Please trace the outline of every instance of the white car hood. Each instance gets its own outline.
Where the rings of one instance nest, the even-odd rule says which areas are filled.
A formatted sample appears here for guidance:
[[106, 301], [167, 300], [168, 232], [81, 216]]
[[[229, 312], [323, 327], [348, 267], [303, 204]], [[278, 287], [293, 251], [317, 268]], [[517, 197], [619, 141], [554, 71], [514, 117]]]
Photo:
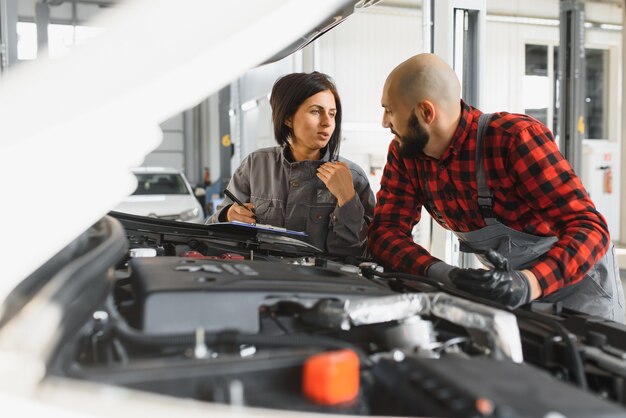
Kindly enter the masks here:
[[313, 4], [299, 0], [233, 0], [217, 2], [202, 0], [136, 0], [117, 3], [115, 8], [104, 11], [93, 25], [107, 29], [85, 47], [77, 47], [67, 57], [54, 61], [40, 60], [18, 64], [0, 78], [0, 175], [3, 180], [3, 201], [0, 207], [0, 253], [5, 261], [0, 284], [0, 301], [4, 300], [9, 291], [114, 207], [136, 188], [136, 179], [129, 169], [141, 164], [145, 155], [158, 146], [163, 137], [158, 125], [177, 113], [194, 106], [209, 95], [305, 34], [347, 2], [343, 0], [318, 0]]
[[186, 210], [199, 206], [196, 199], [189, 195], [133, 195], [124, 199], [114, 210], [120, 212], [144, 216], [149, 216], [154, 215], [159, 217], [163, 216], [176, 215]]

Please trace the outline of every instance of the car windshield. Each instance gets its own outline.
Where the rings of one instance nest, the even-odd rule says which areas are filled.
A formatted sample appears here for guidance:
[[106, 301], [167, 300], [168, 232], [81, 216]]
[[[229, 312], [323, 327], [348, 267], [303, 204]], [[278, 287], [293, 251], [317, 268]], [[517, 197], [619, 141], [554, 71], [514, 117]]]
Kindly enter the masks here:
[[133, 195], [145, 195], [168, 194], [190, 194], [181, 176], [177, 174], [159, 173], [157, 174], [136, 174], [138, 181], [138, 186]]

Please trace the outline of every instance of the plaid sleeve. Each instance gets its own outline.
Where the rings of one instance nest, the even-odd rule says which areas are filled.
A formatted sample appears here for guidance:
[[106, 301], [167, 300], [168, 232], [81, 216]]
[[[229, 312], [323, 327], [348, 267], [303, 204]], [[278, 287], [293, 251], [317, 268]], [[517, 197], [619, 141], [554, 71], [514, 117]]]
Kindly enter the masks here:
[[420, 219], [422, 202], [409, 178], [415, 174], [409, 171], [397, 154], [397, 145], [394, 140], [390, 145], [386, 163], [381, 181], [381, 188], [377, 195], [377, 201], [372, 222], [369, 227], [368, 244], [373, 257], [387, 267], [394, 270], [424, 275], [426, 268], [438, 260], [430, 255], [424, 248], [414, 243], [411, 234], [412, 228]]
[[535, 123], [522, 130], [514, 142], [510, 160], [512, 166], [511, 174], [518, 194], [539, 217], [548, 224], [558, 240], [549, 252], [540, 258], [530, 269], [538, 278], [544, 296], [552, 293], [568, 284], [578, 282], [605, 253], [610, 242], [608, 229], [605, 219], [596, 209], [585, 189], [567, 161], [559, 151], [550, 131], [544, 125]]

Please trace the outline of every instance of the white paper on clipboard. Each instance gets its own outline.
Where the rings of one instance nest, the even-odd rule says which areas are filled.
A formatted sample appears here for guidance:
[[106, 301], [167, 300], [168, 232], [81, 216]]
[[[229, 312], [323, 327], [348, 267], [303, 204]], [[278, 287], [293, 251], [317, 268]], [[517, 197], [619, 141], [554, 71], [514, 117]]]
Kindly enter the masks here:
[[305, 237], [309, 235], [303, 231], [298, 231], [288, 230], [288, 229], [267, 224], [251, 224], [243, 222], [237, 221], [233, 221], [229, 222], [226, 222], [222, 224], [231, 224], [245, 227], [265, 232], [267, 231], [271, 232], [275, 232], [293, 235]]

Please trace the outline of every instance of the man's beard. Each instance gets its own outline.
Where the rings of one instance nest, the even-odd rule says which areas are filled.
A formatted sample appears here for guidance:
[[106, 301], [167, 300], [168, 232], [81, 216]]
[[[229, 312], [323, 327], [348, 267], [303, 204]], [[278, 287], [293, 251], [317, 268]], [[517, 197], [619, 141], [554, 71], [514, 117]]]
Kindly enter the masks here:
[[408, 121], [408, 133], [403, 136], [399, 136], [399, 146], [398, 150], [400, 158], [415, 158], [421, 155], [422, 152], [429, 140], [429, 134], [420, 124], [415, 112], [413, 111]]

